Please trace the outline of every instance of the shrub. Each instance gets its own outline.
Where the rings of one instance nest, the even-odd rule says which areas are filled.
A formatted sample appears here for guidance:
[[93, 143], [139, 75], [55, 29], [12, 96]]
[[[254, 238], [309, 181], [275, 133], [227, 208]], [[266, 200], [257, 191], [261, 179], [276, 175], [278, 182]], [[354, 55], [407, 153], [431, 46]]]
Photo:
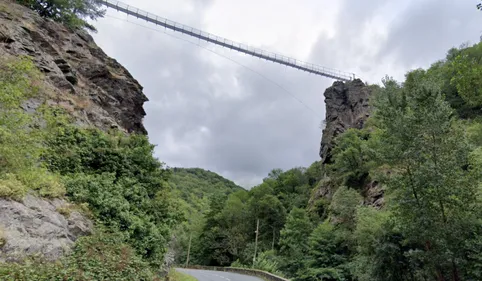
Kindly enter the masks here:
[[142, 260], [131, 247], [123, 242], [123, 238], [120, 234], [100, 232], [90, 237], [83, 237], [78, 240], [70, 256], [67, 257], [55, 263], [48, 262], [41, 260], [30, 260], [22, 264], [10, 264], [6, 263], [0, 264], [0, 279], [7, 281], [62, 281], [66, 280], [73, 281], [124, 280], [160, 280], [155, 272], [151, 270], [147, 263]]
[[43, 158], [49, 169], [64, 176], [68, 196], [75, 204], [87, 203], [95, 216], [102, 224], [115, 231], [120, 231], [125, 234], [127, 241], [145, 258], [157, 265], [161, 263], [171, 226], [176, 222], [179, 215], [170, 202], [166, 181], [168, 174], [159, 161], [153, 157], [153, 147], [148, 141], [147, 137], [135, 135], [128, 136], [115, 132], [108, 134], [96, 129], [82, 129], [67, 125], [58, 127], [50, 135], [47, 141], [48, 147], [44, 153]]
[[0, 180], [0, 198], [8, 198], [16, 200], [21, 200], [25, 195], [27, 191], [27, 188], [25, 187], [23, 183], [18, 180], [15, 175], [11, 174], [6, 174]]

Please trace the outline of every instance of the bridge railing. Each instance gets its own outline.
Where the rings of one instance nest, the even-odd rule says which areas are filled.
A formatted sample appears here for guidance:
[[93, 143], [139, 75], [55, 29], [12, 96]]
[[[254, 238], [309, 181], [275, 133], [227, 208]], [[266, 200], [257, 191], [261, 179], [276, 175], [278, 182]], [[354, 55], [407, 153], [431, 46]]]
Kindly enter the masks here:
[[355, 79], [355, 74], [321, 66], [305, 62], [279, 54], [256, 48], [240, 43], [188, 26], [184, 25], [150, 13], [116, 0], [101, 0], [100, 2], [105, 6], [127, 14], [147, 21], [174, 31], [189, 35], [202, 40], [209, 42], [246, 54], [270, 61], [308, 72], [310, 73], [344, 81], [349, 81]]

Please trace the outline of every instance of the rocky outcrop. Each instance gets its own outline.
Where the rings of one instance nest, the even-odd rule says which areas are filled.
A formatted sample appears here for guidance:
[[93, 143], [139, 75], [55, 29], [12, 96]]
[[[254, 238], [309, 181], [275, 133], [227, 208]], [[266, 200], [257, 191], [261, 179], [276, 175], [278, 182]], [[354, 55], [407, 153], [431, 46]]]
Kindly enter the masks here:
[[145, 112], [142, 105], [148, 100], [142, 91], [142, 87], [130, 74], [126, 69], [115, 60], [109, 57], [97, 46], [90, 35], [84, 31], [73, 31], [60, 24], [40, 17], [34, 12], [24, 7], [7, 0], [0, 0], [0, 57], [28, 55], [33, 58], [34, 62], [45, 75], [45, 85], [49, 90], [50, 102], [59, 105], [75, 116], [79, 125], [91, 125], [104, 129], [117, 127], [128, 132], [147, 133], [142, 123]]
[[41, 199], [31, 195], [27, 195], [22, 202], [0, 199], [0, 230], [1, 235], [0, 240], [3, 241], [0, 245], [0, 262], [22, 261], [25, 257], [34, 255], [49, 260], [56, 260], [69, 251], [74, 242], [78, 237], [91, 234], [93, 226], [92, 222], [78, 211], [71, 209], [71, 205], [65, 201], [60, 199], [55, 199], [51, 200]]
[[371, 89], [360, 80], [358, 79], [348, 82], [343, 82], [337, 81], [324, 92], [326, 111], [326, 119], [325, 117], [326, 126], [323, 131], [320, 150], [320, 155], [323, 163], [329, 163], [331, 159], [331, 150], [334, 144], [334, 139], [340, 134], [351, 128], [356, 128], [361, 129], [369, 116], [370, 109], [369, 104]]
[[[336, 137], [351, 128], [362, 129], [370, 114], [371, 109], [369, 102], [373, 89], [358, 79], [348, 82], [343, 82], [337, 81], [330, 87], [326, 89], [324, 94], [325, 98], [326, 114], [325, 124], [326, 126], [323, 131], [320, 150], [320, 156], [324, 164], [332, 163], [331, 152], [335, 144]], [[381, 208], [384, 203], [384, 190], [376, 181], [369, 181], [359, 187], [364, 198], [364, 204], [372, 206], [376, 208]], [[339, 184], [329, 177], [329, 174], [324, 177], [314, 189], [309, 204], [312, 208], [316, 209], [318, 200], [323, 199], [330, 199]]]

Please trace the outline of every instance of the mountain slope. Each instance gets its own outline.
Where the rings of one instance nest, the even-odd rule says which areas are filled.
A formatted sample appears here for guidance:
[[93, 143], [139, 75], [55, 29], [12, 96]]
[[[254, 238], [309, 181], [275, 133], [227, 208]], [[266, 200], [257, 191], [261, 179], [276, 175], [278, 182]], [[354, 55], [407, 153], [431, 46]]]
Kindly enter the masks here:
[[205, 197], [209, 197], [216, 194], [228, 195], [232, 193], [244, 189], [233, 182], [213, 172], [199, 168], [171, 168], [172, 173], [169, 182], [172, 189], [185, 201], [190, 204], [196, 204], [195, 199], [201, 199]]

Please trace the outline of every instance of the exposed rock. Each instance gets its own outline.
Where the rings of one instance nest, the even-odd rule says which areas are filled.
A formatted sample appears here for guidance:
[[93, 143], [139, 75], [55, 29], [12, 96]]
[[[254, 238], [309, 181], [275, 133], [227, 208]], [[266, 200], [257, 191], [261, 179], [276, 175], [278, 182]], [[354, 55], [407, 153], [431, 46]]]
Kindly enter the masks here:
[[170, 270], [175, 264], [176, 253], [176, 249], [175, 245], [177, 245], [177, 238], [173, 235], [172, 234], [170, 242], [168, 243], [167, 252], [165, 253], [163, 263], [161, 267], [161, 277], [166, 277], [168, 274]]
[[361, 129], [369, 116], [370, 107], [369, 106], [369, 99], [371, 92], [370, 88], [364, 84], [361, 80], [357, 79], [356, 80], [344, 83], [344, 82], [337, 81], [325, 91], [326, 119], [325, 117], [326, 126], [323, 132], [320, 150], [320, 155], [323, 163], [330, 163], [331, 159], [331, 150], [334, 144], [334, 139], [340, 134], [351, 128], [356, 128]]
[[57, 103], [72, 101], [74, 109], [70, 113], [78, 119], [78, 124], [88, 124], [104, 129], [115, 127], [121, 128], [128, 132], [147, 133], [141, 121], [145, 115], [143, 104], [148, 100], [142, 91], [142, 87], [129, 73], [126, 69], [115, 60], [109, 57], [97, 46], [90, 35], [84, 31], [73, 31], [58, 23], [42, 18], [32, 11], [11, 1], [0, 0], [0, 57], [11, 55], [17, 57], [23, 55], [31, 56], [38, 67], [45, 75], [45, 83], [51, 91], [50, 96], [52, 100]]
[[[331, 87], [327, 88], [324, 94], [325, 98], [326, 114], [325, 122], [326, 126], [323, 131], [320, 150], [320, 155], [323, 164], [327, 164], [331, 163], [331, 152], [335, 144], [336, 137], [351, 128], [362, 129], [370, 114], [370, 110], [369, 101], [372, 89], [357, 78], [356, 80], [344, 83], [339, 81], [335, 82]], [[364, 204], [373, 206], [377, 208], [383, 206], [384, 200], [383, 196], [384, 192], [382, 187], [376, 182], [370, 182], [359, 187], [364, 198]], [[310, 206], [314, 206], [317, 200], [321, 198], [331, 198], [338, 185], [329, 178], [323, 178], [314, 190], [310, 200]]]
[[372, 206], [376, 208], [380, 208], [383, 206], [384, 202], [384, 191], [380, 184], [378, 182], [374, 181], [366, 185], [363, 193], [365, 200], [364, 204]]
[[22, 202], [0, 199], [0, 227], [3, 231], [3, 236], [5, 240], [4, 244], [0, 249], [0, 262], [6, 262], [21, 261], [27, 256], [35, 255], [50, 260], [56, 260], [68, 252], [70, 248], [78, 237], [91, 234], [93, 226], [92, 222], [79, 212], [72, 210], [66, 217], [59, 213], [58, 209], [68, 205], [66, 201], [59, 199], [48, 200], [35, 197], [31, 195], [27, 195]]

